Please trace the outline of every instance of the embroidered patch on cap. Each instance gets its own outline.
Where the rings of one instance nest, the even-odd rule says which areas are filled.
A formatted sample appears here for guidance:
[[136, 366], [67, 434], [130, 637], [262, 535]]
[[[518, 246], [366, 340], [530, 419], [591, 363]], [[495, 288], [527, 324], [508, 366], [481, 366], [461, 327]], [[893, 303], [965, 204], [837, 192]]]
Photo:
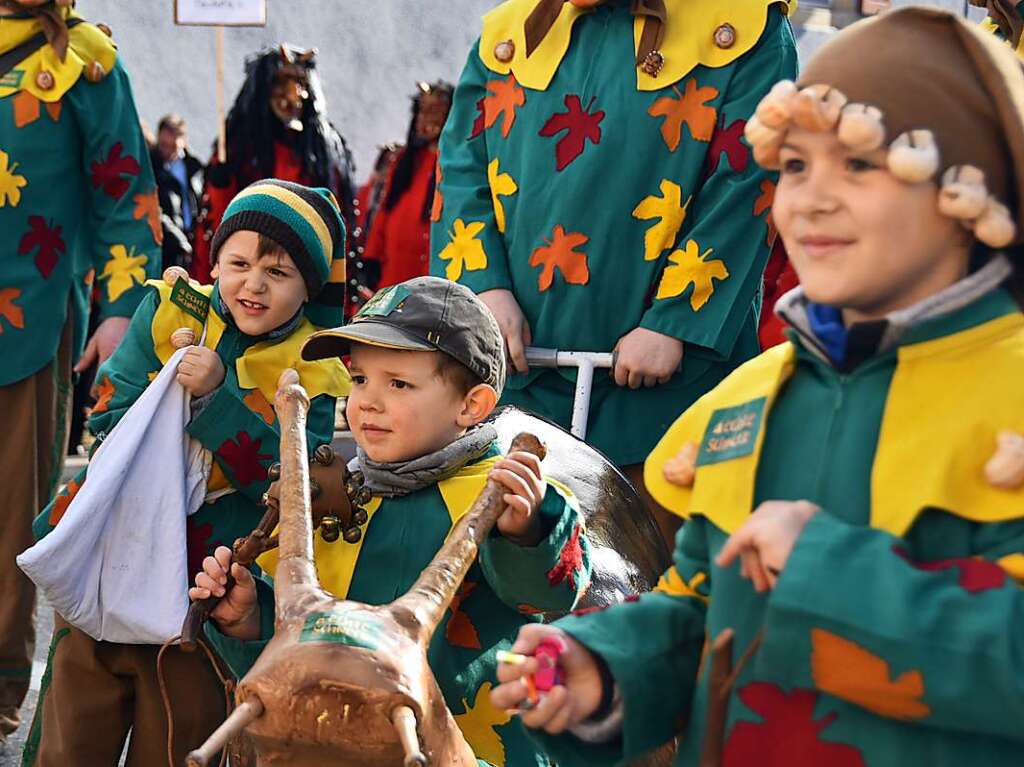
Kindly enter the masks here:
[[354, 317], [353, 321], [366, 318], [387, 316], [400, 308], [402, 303], [411, 295], [411, 291], [405, 286], [400, 284], [379, 292], [370, 299]]
[[712, 414], [702, 442], [696, 463], [697, 466], [712, 464], [749, 455], [753, 452], [761, 425], [764, 409], [767, 399], [763, 397], [740, 405], [716, 410]]
[[170, 295], [171, 302], [196, 319], [200, 322], [205, 322], [210, 306], [210, 299], [194, 288], [184, 279], [178, 279]]

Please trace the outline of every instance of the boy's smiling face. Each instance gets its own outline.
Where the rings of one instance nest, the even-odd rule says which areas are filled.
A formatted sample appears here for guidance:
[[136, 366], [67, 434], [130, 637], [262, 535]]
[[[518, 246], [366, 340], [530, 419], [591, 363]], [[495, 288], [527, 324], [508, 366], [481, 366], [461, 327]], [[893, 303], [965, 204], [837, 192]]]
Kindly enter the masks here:
[[349, 369], [352, 376], [352, 389], [347, 401], [346, 416], [356, 442], [373, 461], [390, 463], [410, 460], [439, 450], [461, 436], [467, 428], [483, 420], [494, 407], [496, 396], [492, 388], [481, 383], [465, 393], [439, 371], [439, 352], [394, 350], [354, 343], [351, 349]]
[[789, 131], [781, 155], [781, 173], [771, 213], [809, 300], [842, 309], [847, 323], [882, 318], [890, 312], [910, 306], [946, 288], [965, 276], [972, 239], [959, 223], [938, 212], [938, 188], [935, 183], [906, 184], [887, 171], [885, 149], [861, 154], [844, 147], [833, 132], [813, 132], [794, 128]]
[[250, 231], [237, 231], [225, 240], [218, 253], [217, 266], [220, 294], [239, 329], [247, 335], [258, 336], [272, 331], [292, 318], [308, 297], [305, 282], [291, 257], [282, 249], [260, 253], [258, 233]]

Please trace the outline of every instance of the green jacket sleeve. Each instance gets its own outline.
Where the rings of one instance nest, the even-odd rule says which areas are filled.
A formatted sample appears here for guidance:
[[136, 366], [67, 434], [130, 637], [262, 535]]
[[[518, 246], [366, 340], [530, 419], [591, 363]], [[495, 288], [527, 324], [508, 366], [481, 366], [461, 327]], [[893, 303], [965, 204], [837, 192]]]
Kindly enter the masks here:
[[[270, 484], [267, 473], [269, 466], [279, 460], [280, 436], [278, 420], [268, 425], [263, 416], [251, 409], [241, 398], [234, 365], [226, 364], [225, 382], [211, 394], [203, 409], [194, 415], [187, 427], [187, 432], [213, 453], [214, 459], [237, 490], [255, 502], [259, 502]], [[333, 436], [335, 398], [323, 393], [312, 399], [307, 421], [307, 443], [310, 456], [320, 445], [330, 443]]]
[[1021, 577], [1024, 558], [1024, 520], [980, 526], [973, 543], [974, 557], [926, 562], [915, 561], [905, 542], [883, 531], [847, 525], [824, 511], [813, 516], [798, 541], [768, 602], [763, 644], [755, 667], [758, 677], [800, 687], [817, 689], [879, 715], [942, 729], [1024, 741], [1024, 591], [1011, 573]]
[[[587, 614], [567, 617], [556, 624], [605, 661], [622, 695], [624, 718], [621, 739], [603, 744], [586, 743], [571, 735], [552, 737], [538, 731], [528, 731], [559, 765], [612, 765], [634, 758], [667, 742], [679, 732], [680, 724], [687, 719], [697, 677], [705, 635], [705, 619], [710, 591], [706, 522], [700, 516], [688, 521], [678, 538], [673, 565], [661, 579], [654, 592], [642, 595], [639, 599]], [[658, 693], [670, 689], [671, 695]]]
[[162, 232], [156, 186], [127, 74], [118, 61], [108, 76], [96, 83], [83, 82], [69, 91], [66, 97], [81, 127], [83, 174], [89, 181], [84, 188], [90, 196], [90, 220], [88, 228], [92, 246], [84, 252], [91, 262], [98, 285], [98, 311], [101, 319], [115, 316], [130, 317], [145, 295], [143, 282], [160, 274]]
[[[478, 51], [479, 41], [473, 47], [455, 92], [451, 109], [440, 143], [440, 172], [437, 187], [442, 202], [440, 220], [434, 223], [431, 230], [431, 274], [458, 281], [478, 293], [493, 289], [511, 289], [507, 251], [496, 221], [488, 176], [488, 131], [477, 125], [478, 105], [487, 95], [488, 71], [481, 61]], [[449, 248], [458, 249], [459, 233], [469, 227], [474, 230], [482, 226], [476, 237], [484, 252], [482, 261], [475, 245], [468, 244], [455, 255]]]
[[754, 161], [742, 137], [745, 124], [762, 98], [778, 80], [796, 78], [797, 54], [789, 25], [778, 11], [772, 10], [770, 23], [757, 46], [738, 62], [719, 111], [719, 122], [707, 153], [707, 178], [696, 194], [675, 250], [661, 256], [665, 263], [652, 303], [641, 319], [640, 326], [709, 350], [718, 357], [728, 358], [745, 323], [756, 323], [755, 303], [760, 293], [763, 273], [770, 252], [767, 223], [767, 208], [774, 194], [776, 174], [762, 170]]
[[547, 611], [570, 611], [588, 585], [590, 577], [590, 546], [585, 533], [575, 498], [567, 495], [550, 483], [539, 510], [548, 534], [537, 546], [527, 547], [516, 545], [498, 534], [487, 539], [481, 549], [480, 564], [487, 581], [500, 599], [511, 608]]

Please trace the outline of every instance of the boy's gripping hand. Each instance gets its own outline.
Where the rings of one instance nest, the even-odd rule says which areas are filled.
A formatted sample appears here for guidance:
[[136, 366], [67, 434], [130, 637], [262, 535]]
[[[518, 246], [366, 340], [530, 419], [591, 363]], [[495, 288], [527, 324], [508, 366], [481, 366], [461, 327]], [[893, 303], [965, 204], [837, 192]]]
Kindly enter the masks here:
[[497, 520], [497, 527], [503, 535], [519, 545], [536, 546], [543, 538], [542, 526], [537, 512], [545, 496], [547, 485], [541, 472], [540, 460], [536, 455], [526, 452], [513, 452], [495, 463], [489, 476], [509, 491], [502, 497], [508, 508]]
[[214, 350], [200, 346], [192, 346], [186, 351], [178, 365], [176, 379], [193, 397], [201, 397], [208, 394], [221, 385], [225, 377], [225, 368], [218, 354]]
[[[205, 558], [202, 571], [195, 576], [195, 586], [189, 590], [189, 598], [193, 601], [200, 601], [210, 597], [224, 597], [210, 613], [210, 618], [214, 620], [223, 634], [242, 640], [254, 640], [259, 638], [260, 629], [256, 587], [253, 577], [247, 569], [236, 563], [232, 564], [232, 552], [228, 547], [220, 546], [215, 550], [214, 555]], [[226, 591], [229, 570], [235, 582], [233, 587]]]
[[596, 712], [603, 699], [602, 679], [597, 660], [585, 647], [554, 626], [541, 624], [527, 624], [521, 628], [511, 652], [531, 656], [544, 639], [554, 637], [561, 639], [566, 648], [559, 656], [557, 661], [564, 675], [564, 684], [557, 684], [542, 696], [536, 706], [527, 710], [530, 691], [525, 679], [540, 669], [538, 657], [530, 657], [522, 665], [498, 664], [497, 675], [500, 684], [491, 691], [491, 703], [499, 709], [518, 710], [525, 726], [557, 735], [585, 721]]

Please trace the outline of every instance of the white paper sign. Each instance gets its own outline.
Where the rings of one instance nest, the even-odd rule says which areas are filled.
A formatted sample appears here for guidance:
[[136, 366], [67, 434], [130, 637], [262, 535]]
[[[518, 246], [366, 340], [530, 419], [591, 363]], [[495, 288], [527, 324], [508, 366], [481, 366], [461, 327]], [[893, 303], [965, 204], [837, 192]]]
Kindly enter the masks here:
[[262, 26], [266, 26], [266, 0], [175, 0], [175, 23], [181, 25]]

